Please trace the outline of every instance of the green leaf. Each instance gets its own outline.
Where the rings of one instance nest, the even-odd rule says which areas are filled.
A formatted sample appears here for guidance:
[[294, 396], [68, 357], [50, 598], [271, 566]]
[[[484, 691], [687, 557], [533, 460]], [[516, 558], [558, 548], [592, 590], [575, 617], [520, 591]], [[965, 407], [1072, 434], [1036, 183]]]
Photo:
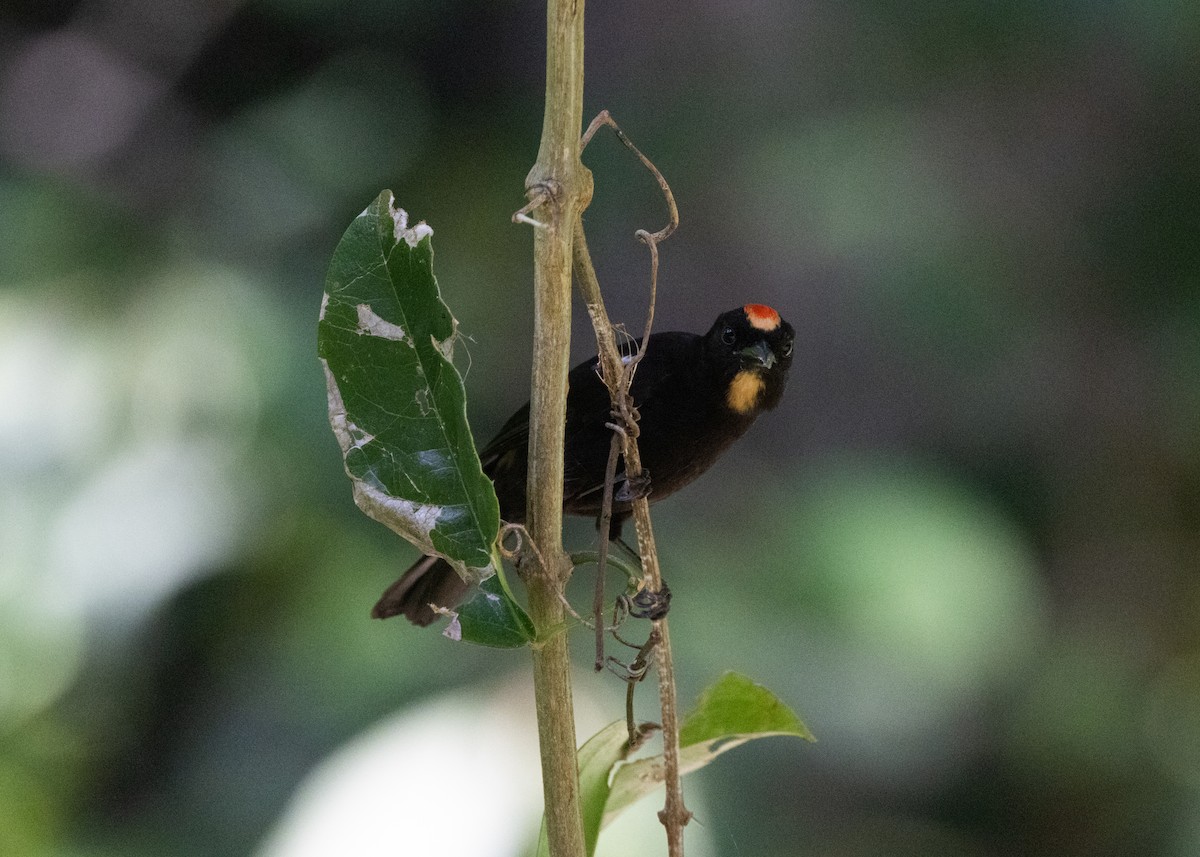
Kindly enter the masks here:
[[[589, 856], [594, 853], [605, 812], [610, 790], [609, 777], [614, 766], [628, 756], [628, 730], [625, 720], [611, 723], [587, 741], [578, 751], [580, 794], [586, 852]], [[538, 845], [537, 857], [550, 857], [544, 818]]]
[[[773, 736], [792, 736], [811, 741], [815, 739], [798, 717], [769, 690], [736, 673], [728, 672], [703, 692], [696, 708], [685, 719], [680, 732], [680, 769], [682, 775], [702, 768], [719, 755], [751, 740]], [[664, 758], [660, 755], [620, 765], [613, 776], [602, 823], [605, 827], [624, 809], [663, 784]]]
[[[701, 768], [719, 755], [748, 741], [771, 736], [790, 736], [815, 740], [800, 719], [770, 691], [739, 674], [727, 672], [702, 693], [696, 708], [685, 719], [680, 732], [681, 748], [680, 765], [682, 775]], [[600, 832], [626, 808], [662, 785], [664, 778], [664, 763], [662, 755], [626, 762], [628, 733], [625, 721], [617, 721], [607, 726], [587, 741], [578, 752], [581, 803], [586, 851], [589, 856], [594, 853]], [[544, 818], [536, 857], [549, 857]]]
[[680, 743], [682, 747], [741, 738], [739, 744], [751, 738], [773, 735], [791, 735], [811, 741], [815, 739], [797, 715], [768, 689], [735, 672], [727, 672], [703, 692], [696, 707], [685, 719], [680, 729]]
[[442, 632], [450, 638], [498, 648], [512, 648], [526, 645], [535, 638], [535, 628], [531, 619], [511, 595], [503, 578], [503, 572], [497, 564], [498, 573], [482, 582], [471, 598], [457, 608], [457, 618]]
[[425, 553], [441, 555], [469, 582], [477, 583], [494, 573], [493, 548], [499, 529], [499, 508], [492, 484], [483, 473], [466, 417], [465, 394], [461, 377], [452, 363], [457, 323], [442, 300], [432, 270], [431, 229], [422, 222], [409, 228], [405, 211], [395, 208], [391, 191], [384, 191], [350, 226], [336, 248], [329, 267], [318, 329], [318, 350], [326, 372], [330, 423], [340, 444], [356, 503], [362, 511], [409, 540]]

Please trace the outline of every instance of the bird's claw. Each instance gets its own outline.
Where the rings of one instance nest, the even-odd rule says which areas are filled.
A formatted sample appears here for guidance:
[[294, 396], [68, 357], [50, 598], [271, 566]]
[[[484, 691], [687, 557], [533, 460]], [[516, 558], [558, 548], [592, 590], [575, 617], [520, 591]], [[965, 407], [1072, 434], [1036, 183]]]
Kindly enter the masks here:
[[628, 599], [628, 612], [630, 616], [654, 621], [664, 618], [669, 610], [671, 599], [671, 591], [664, 581], [660, 590], [654, 591], [643, 589]]
[[636, 477], [631, 477], [627, 475], [620, 485], [616, 489], [613, 496], [615, 501], [625, 503], [634, 501], [646, 497], [650, 494], [651, 482], [649, 471], [644, 469], [641, 474]]

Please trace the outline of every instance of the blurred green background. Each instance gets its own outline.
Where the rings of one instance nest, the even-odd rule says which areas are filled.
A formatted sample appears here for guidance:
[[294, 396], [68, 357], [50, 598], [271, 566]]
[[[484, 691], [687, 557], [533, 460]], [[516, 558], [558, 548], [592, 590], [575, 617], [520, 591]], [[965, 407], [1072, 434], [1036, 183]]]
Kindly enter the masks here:
[[[683, 700], [730, 667], [766, 683], [801, 713], [821, 743], [766, 741], [733, 752], [689, 782], [694, 855], [1161, 855], [1200, 854], [1200, 9], [1194, 2], [637, 2], [618, 0], [589, 8], [586, 115], [607, 107], [670, 179], [684, 222], [663, 251], [656, 329], [705, 330], [719, 311], [751, 301], [775, 305], [798, 331], [789, 395], [702, 482], [657, 507]], [[527, 655], [457, 646], [432, 631], [367, 620], [369, 607], [414, 551], [355, 510], [328, 421], [314, 337], [326, 263], [345, 226], [384, 187], [435, 231], [436, 273], [470, 343], [468, 390], [475, 435], [486, 439], [527, 396], [531, 300], [530, 230], [510, 224], [540, 136], [545, 8], [536, 3], [290, 0], [8, 0], [0, 19], [0, 855], [92, 857], [343, 854], [515, 855], [537, 821], [537, 767], [529, 745]], [[598, 182], [588, 233], [614, 317], [640, 328], [647, 284], [647, 254], [631, 235], [664, 220], [654, 183], [604, 134], [586, 154]], [[588, 634], [577, 634], [581, 735], [622, 714], [623, 686], [588, 672]], [[620, 854], [666, 853], [648, 805], [649, 828]], [[584, 313], [576, 313], [575, 357], [592, 352]], [[571, 543], [587, 546], [591, 524], [574, 522]]]

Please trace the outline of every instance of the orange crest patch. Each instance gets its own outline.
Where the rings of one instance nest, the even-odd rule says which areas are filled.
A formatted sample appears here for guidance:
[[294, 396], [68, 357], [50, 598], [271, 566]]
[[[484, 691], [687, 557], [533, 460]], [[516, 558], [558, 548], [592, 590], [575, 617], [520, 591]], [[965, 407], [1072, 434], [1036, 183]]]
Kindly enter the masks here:
[[743, 309], [750, 323], [754, 328], [765, 331], [772, 331], [778, 328], [781, 322], [781, 318], [777, 311], [768, 306], [759, 304], [746, 304]]

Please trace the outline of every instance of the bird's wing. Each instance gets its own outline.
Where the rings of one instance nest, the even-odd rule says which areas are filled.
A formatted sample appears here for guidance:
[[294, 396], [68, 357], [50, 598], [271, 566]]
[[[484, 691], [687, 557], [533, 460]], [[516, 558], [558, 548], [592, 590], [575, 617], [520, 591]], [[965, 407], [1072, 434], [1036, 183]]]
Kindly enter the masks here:
[[[611, 431], [605, 424], [612, 422], [610, 394], [596, 373], [595, 358], [577, 367], [570, 375], [571, 392], [568, 402], [568, 430], [564, 501], [569, 506], [598, 504], [604, 485], [603, 477], [611, 441]], [[678, 393], [681, 386], [688, 386], [685, 375], [693, 368], [697, 337], [691, 334], [670, 332], [653, 335], [643, 361], [636, 367], [632, 388], [635, 406], [655, 399], [664, 390], [671, 389]], [[619, 467], [614, 483], [614, 497], [639, 496], [641, 489], [628, 485], [624, 467]]]
[[528, 403], [511, 416], [497, 434], [480, 453], [480, 458], [485, 472], [490, 472], [500, 458], [510, 451], [517, 450], [527, 445], [529, 429], [529, 405]]
[[[612, 420], [609, 394], [596, 372], [596, 358], [592, 358], [573, 367], [568, 377], [569, 389], [567, 408], [567, 449], [564, 492], [567, 504], [602, 490], [604, 468], [612, 432], [604, 425]], [[662, 333], [653, 335], [645, 357], [636, 370], [633, 385], [635, 403], [653, 398], [658, 391], [679, 383], [678, 371], [688, 371], [697, 336], [683, 333]], [[510, 452], [520, 452], [522, 459], [527, 450], [529, 430], [529, 405], [526, 404], [507, 421], [480, 454], [485, 472], [494, 477], [496, 469]], [[625, 475], [620, 472], [616, 486], [619, 491]]]

